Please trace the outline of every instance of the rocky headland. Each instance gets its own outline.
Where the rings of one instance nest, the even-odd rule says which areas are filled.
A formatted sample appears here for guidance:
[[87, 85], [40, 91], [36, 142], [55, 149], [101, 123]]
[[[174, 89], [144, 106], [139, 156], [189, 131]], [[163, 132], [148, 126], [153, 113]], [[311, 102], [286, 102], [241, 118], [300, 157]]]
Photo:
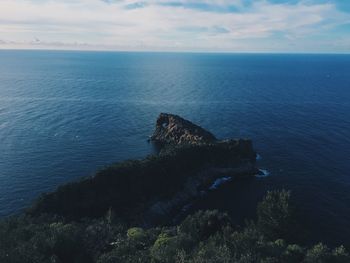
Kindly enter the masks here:
[[131, 160], [112, 165], [98, 172], [95, 176], [83, 179], [60, 187], [54, 192], [43, 195], [37, 201], [27, 212], [33, 215], [48, 214], [60, 215], [72, 219], [87, 217], [99, 217], [111, 209], [115, 211], [120, 218], [135, 225], [150, 226], [167, 223], [187, 204], [198, 197], [206, 191], [221, 178], [246, 177], [251, 177], [259, 172], [255, 165], [256, 154], [253, 148], [251, 140], [245, 139], [219, 140], [210, 132], [195, 124], [176, 115], [161, 113], [156, 122], [155, 130], [150, 141], [163, 145], [159, 154], [149, 156], [141, 160]]
[[[350, 262], [350, 256], [347, 249], [342, 245], [331, 249], [322, 243], [315, 243], [314, 237], [307, 235], [309, 228], [301, 225], [305, 218], [296, 217], [295, 206], [290, 197], [290, 191], [269, 191], [257, 206], [255, 221], [248, 217], [245, 225], [239, 225], [227, 214], [219, 210], [199, 211], [187, 209], [204, 195], [216, 189], [221, 183], [240, 178], [251, 178], [259, 172], [255, 165], [256, 156], [251, 141], [246, 139], [220, 140], [204, 129], [178, 116], [169, 114], [160, 114], [151, 142], [161, 143], [161, 149], [158, 154], [151, 155], [141, 160], [132, 160], [115, 164], [97, 172], [94, 176], [61, 186], [56, 191], [44, 195], [35, 202], [27, 213], [0, 220], [0, 262], [9, 263], [135, 263], [183, 263], [264, 262], [317, 263]], [[238, 209], [237, 213], [244, 214], [244, 209]]]

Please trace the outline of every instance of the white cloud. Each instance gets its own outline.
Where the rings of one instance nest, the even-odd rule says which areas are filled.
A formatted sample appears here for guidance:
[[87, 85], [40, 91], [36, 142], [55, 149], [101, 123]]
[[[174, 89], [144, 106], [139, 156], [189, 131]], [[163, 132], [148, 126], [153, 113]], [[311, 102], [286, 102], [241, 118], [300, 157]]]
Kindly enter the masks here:
[[[270, 42], [276, 48], [276, 41], [280, 41], [279, 49], [287, 48], [293, 43], [302, 47], [303, 41], [309, 42], [314, 35], [331, 30], [336, 26], [343, 23], [349, 23], [350, 19], [349, 15], [341, 12], [332, 4], [313, 4], [303, 1], [295, 5], [285, 4], [272, 4], [266, 1], [255, 1], [253, 5], [248, 8], [243, 6], [243, 1], [239, 0], [230, 1], [222, 0], [215, 1], [211, 0], [201, 1], [202, 4], [221, 6], [236, 5], [240, 12], [210, 12], [196, 8], [185, 8], [189, 1], [178, 1], [185, 6], [177, 6], [163, 5], [168, 1], [160, 0], [154, 0], [135, 5], [136, 1], [124, 0], [43, 0], [37, 1], [31, 0], [0, 0], [0, 47], [68, 48], [87, 49], [160, 50], [200, 50], [223, 51], [246, 51], [246, 46], [253, 51], [266, 50]], [[134, 8], [127, 9], [132, 3]], [[341, 42], [342, 46], [347, 45]]]

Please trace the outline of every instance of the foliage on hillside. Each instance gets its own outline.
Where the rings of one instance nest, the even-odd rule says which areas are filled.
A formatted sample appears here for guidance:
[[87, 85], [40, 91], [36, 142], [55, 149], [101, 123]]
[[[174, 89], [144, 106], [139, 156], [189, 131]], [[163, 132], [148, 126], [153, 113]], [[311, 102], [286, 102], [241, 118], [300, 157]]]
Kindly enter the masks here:
[[76, 221], [67, 221], [64, 217], [46, 216], [33, 217], [27, 216], [14, 217], [0, 222], [0, 262], [9, 263], [33, 263], [50, 262], [61, 263], [79, 262], [118, 263], [139, 262], [162, 263], [172, 262], [183, 263], [190, 263], [269, 262], [333, 262], [350, 262], [349, 254], [343, 246], [332, 249], [321, 243], [308, 248], [295, 244], [293, 235], [295, 231], [289, 191], [269, 191], [266, 196], [258, 206], [256, 222], [247, 222], [244, 227], [235, 226], [226, 214], [215, 211], [200, 211], [186, 218], [183, 222], [176, 226], [160, 227], [145, 229], [138, 227], [128, 227], [119, 221], [118, 217], [111, 208], [104, 217], [97, 219], [88, 219]]

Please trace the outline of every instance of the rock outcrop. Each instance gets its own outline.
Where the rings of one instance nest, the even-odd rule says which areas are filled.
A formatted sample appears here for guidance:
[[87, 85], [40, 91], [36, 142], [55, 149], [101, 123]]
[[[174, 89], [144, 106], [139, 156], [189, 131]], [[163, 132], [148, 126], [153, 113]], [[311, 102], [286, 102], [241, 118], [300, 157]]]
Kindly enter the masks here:
[[156, 128], [152, 136], [151, 135], [151, 140], [159, 143], [174, 144], [194, 144], [211, 143], [217, 140], [215, 136], [201, 127], [195, 124], [176, 115], [164, 113], [161, 113], [158, 118], [156, 122]]
[[61, 186], [56, 191], [41, 196], [27, 212], [32, 215], [51, 214], [63, 216], [69, 219], [75, 220], [85, 217], [101, 217], [110, 209], [116, 211], [120, 219], [135, 225], [150, 226], [169, 223], [181, 212], [182, 208], [201, 196], [205, 192], [215, 189], [219, 182], [233, 178], [252, 177], [259, 172], [255, 165], [256, 155], [251, 140], [245, 139], [223, 140], [217, 140], [214, 135], [200, 127], [178, 116], [164, 113], [158, 117], [155, 131], [152, 137], [154, 141], [165, 143], [168, 147], [163, 147], [159, 153], [139, 160], [132, 160], [112, 165], [101, 170], [94, 176]]
[[[222, 160], [230, 156], [235, 157], [226, 162], [211, 164], [205, 164], [196, 171], [191, 171], [181, 189], [174, 195], [169, 198], [155, 201], [145, 213], [145, 217], [148, 224], [156, 224], [168, 222], [190, 201], [200, 197], [202, 193], [208, 190], [210, 184], [223, 178], [229, 178], [230, 181], [233, 177], [252, 177], [260, 172], [255, 165], [256, 154], [253, 148], [252, 141], [248, 139], [238, 139], [218, 140], [212, 133], [193, 123], [176, 115], [164, 113], [160, 113], [156, 123], [156, 128], [151, 138], [152, 141], [168, 146], [165, 150], [179, 149], [183, 146], [194, 148], [192, 157], [188, 161], [194, 160], [199, 157], [198, 153], [204, 149], [208, 149], [212, 156], [222, 156]], [[160, 152], [166, 155], [166, 150]]]

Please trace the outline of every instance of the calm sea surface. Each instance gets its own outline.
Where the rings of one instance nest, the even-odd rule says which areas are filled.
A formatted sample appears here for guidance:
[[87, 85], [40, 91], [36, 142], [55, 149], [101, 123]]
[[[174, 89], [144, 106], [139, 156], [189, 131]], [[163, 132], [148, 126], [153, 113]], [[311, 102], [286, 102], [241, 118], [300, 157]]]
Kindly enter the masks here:
[[233, 181], [208, 195], [198, 207], [203, 208], [217, 208], [228, 211], [237, 220], [242, 217], [253, 216], [256, 203], [268, 189], [290, 189], [305, 221], [310, 223], [309, 230], [318, 238], [334, 244], [350, 242], [350, 55], [260, 55], [136, 53], [26, 51], [0, 51], [0, 216], [6, 216], [20, 211], [42, 192], [54, 190], [58, 185], [91, 174], [110, 163], [131, 158], [140, 158], [154, 151], [152, 146], [146, 142], [152, 132], [157, 115], [161, 112], [175, 113], [191, 120], [210, 130], [220, 138], [243, 137], [251, 138], [262, 159], [258, 161], [259, 167], [270, 171], [270, 176], [241, 182]]

